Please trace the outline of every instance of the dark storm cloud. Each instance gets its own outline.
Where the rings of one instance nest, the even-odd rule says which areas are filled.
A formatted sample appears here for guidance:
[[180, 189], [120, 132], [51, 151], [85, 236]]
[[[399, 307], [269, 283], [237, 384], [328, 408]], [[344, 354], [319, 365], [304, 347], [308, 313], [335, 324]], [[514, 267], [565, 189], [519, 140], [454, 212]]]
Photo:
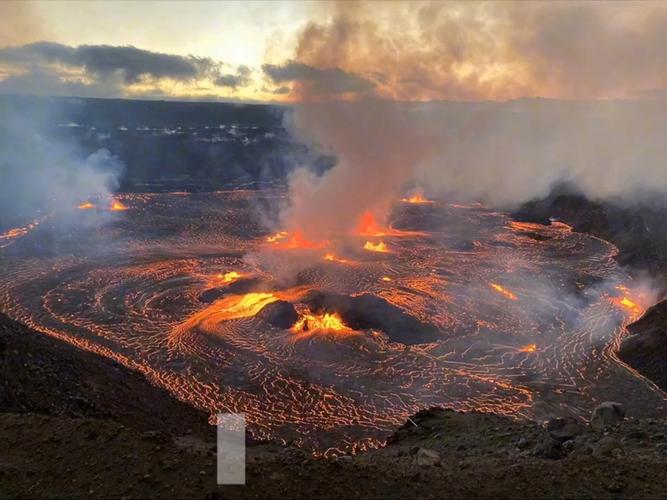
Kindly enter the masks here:
[[214, 80], [215, 85], [222, 87], [236, 88], [248, 84], [250, 80], [250, 76], [251, 70], [246, 66], [241, 65], [237, 69], [237, 74], [227, 74], [221, 75]]
[[86, 82], [80, 79], [63, 79], [58, 72], [48, 68], [34, 67], [28, 71], [21, 74], [10, 76], [0, 81], [0, 93], [23, 93], [47, 95], [90, 97], [122, 97], [122, 87], [118, 81], [112, 79], [108, 79], [102, 82]]
[[320, 68], [297, 62], [292, 61], [282, 65], [264, 64], [262, 68], [266, 75], [276, 84], [288, 82], [293, 82], [304, 86], [304, 94], [323, 94], [327, 95], [351, 93], [359, 94], [371, 92], [375, 88], [375, 83], [357, 74], [347, 72], [337, 67]]
[[21, 66], [32, 66], [44, 64], [55, 64], [75, 68], [81, 68], [91, 75], [102, 76], [117, 73], [121, 73], [126, 83], [134, 83], [146, 76], [156, 78], [169, 78], [182, 81], [190, 80], [217, 73], [219, 64], [208, 58], [199, 58], [192, 56], [182, 56], [149, 51], [130, 46], [86, 45], [74, 47], [52, 42], [36, 42], [25, 45], [0, 49], [0, 62]]

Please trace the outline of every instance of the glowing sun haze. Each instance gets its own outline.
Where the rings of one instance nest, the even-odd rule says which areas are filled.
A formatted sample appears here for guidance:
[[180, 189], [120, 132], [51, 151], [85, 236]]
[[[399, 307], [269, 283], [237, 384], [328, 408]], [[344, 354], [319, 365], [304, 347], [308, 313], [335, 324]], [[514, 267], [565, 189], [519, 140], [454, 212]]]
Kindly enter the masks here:
[[111, 97], [261, 101], [289, 101], [374, 98], [401, 100], [503, 100], [533, 96], [576, 99], [662, 97], [667, 85], [667, 4], [652, 2], [499, 2], [495, 3], [383, 2], [82, 2], [1, 2], [0, 6], [0, 92], [14, 92]]

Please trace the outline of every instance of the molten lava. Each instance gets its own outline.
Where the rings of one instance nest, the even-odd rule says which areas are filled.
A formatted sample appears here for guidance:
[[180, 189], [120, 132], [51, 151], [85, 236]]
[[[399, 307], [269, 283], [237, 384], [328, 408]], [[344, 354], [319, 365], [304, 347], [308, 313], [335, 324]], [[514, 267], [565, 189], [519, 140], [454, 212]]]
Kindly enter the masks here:
[[381, 241], [379, 243], [375, 244], [369, 241], [366, 241], [363, 248], [366, 250], [376, 252], [385, 253], [389, 253], [390, 251], [385, 243]]
[[406, 198], [402, 198], [401, 201], [405, 203], [418, 204], [431, 204], [434, 202], [431, 200], [429, 200], [423, 197], [423, 195], [419, 193], [416, 193], [411, 196]]
[[266, 305], [279, 300], [277, 296], [272, 293], [248, 293], [248, 294], [230, 297], [224, 299], [217, 304], [217, 308], [221, 309], [222, 317], [224, 320], [239, 318], [254, 316]]
[[643, 311], [642, 307], [625, 295], [622, 299], [616, 299], [617, 304], [631, 311], [636, 314], [641, 314]]
[[285, 231], [282, 231], [266, 238], [267, 243], [274, 243], [287, 237], [289, 233]]
[[302, 230], [296, 230], [290, 233], [283, 231], [267, 238], [267, 242], [272, 243], [283, 249], [321, 249], [327, 246], [330, 242], [325, 240], [317, 241], [308, 240]]
[[230, 283], [240, 278], [241, 278], [241, 274], [235, 271], [229, 271], [231, 272], [217, 274], [216, 277], [224, 282]]
[[307, 313], [302, 315], [300, 319], [292, 326], [291, 330], [296, 333], [315, 331], [325, 331], [348, 332], [354, 331], [348, 327], [337, 313], [330, 313], [318, 314]]
[[83, 210], [95, 208], [95, 205], [90, 202], [86, 202], [79, 205], [78, 204], [78, 208]]
[[519, 349], [521, 351], [519, 352], [532, 353], [537, 351], [537, 345], [533, 343], [532, 344], [528, 344], [523, 346]]
[[323, 260], [325, 260], [329, 262], [334, 262], [344, 264], [351, 264], [354, 262], [347, 259], [340, 258], [338, 257], [333, 253], [326, 253], [323, 258]]
[[507, 298], [511, 300], [518, 300], [517, 296], [510, 291], [499, 285], [495, 283], [489, 283], [489, 286], [493, 289]]
[[623, 285], [618, 285], [614, 288], [623, 293], [623, 297], [615, 297], [613, 300], [615, 304], [637, 315], [641, 315], [645, 309], [637, 303], [637, 301], [630, 298], [630, 289]]
[[388, 276], [384, 276], [380, 279], [383, 281], [387, 282], [391, 282], [392, 280], [392, 278]]
[[121, 211], [128, 210], [128, 207], [119, 201], [117, 200], [112, 200], [110, 207], [110, 210], [115, 211]]
[[356, 233], [363, 236], [386, 237], [404, 237], [425, 236], [427, 233], [416, 231], [405, 231], [382, 227], [378, 223], [375, 217], [371, 211], [366, 211], [361, 216], [358, 223]]

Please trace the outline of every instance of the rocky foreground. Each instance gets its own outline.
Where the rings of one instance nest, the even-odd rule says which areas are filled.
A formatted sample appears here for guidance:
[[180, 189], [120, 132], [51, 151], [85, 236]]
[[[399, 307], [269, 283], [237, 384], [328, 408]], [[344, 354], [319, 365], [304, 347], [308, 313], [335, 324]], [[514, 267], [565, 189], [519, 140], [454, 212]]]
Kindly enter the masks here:
[[269, 443], [251, 444], [247, 452], [247, 485], [216, 487], [215, 432], [202, 413], [172, 399], [168, 393], [151, 385], [140, 375], [101, 357], [75, 349], [0, 315], [0, 497], [130, 497], [251, 498], [261, 497], [306, 498], [504, 498], [602, 497], [667, 498], [667, 420], [625, 419], [622, 405], [607, 403], [594, 410], [590, 422], [556, 418], [544, 425], [490, 414], [476, 413], [464, 414], [437, 408], [423, 411], [413, 416], [390, 437], [386, 447], [357, 455], [323, 459], [300, 450]]

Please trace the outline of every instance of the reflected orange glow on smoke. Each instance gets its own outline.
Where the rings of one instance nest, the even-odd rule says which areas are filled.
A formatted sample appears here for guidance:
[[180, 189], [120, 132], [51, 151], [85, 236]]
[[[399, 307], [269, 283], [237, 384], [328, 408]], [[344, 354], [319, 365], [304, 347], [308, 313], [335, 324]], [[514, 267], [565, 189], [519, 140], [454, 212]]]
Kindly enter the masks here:
[[82, 204], [78, 205], [78, 208], [83, 210], [95, 208], [97, 206], [90, 202], [86, 202], [84, 203], [80, 203]]
[[501, 286], [501, 285], [494, 283], [489, 283], [489, 286], [493, 289], [501, 294], [507, 298], [511, 300], [518, 300], [518, 298], [515, 294]]
[[390, 251], [385, 243], [381, 241], [379, 243], [375, 244], [369, 241], [366, 241], [363, 248], [368, 251], [378, 252], [383, 253], [389, 253]]

